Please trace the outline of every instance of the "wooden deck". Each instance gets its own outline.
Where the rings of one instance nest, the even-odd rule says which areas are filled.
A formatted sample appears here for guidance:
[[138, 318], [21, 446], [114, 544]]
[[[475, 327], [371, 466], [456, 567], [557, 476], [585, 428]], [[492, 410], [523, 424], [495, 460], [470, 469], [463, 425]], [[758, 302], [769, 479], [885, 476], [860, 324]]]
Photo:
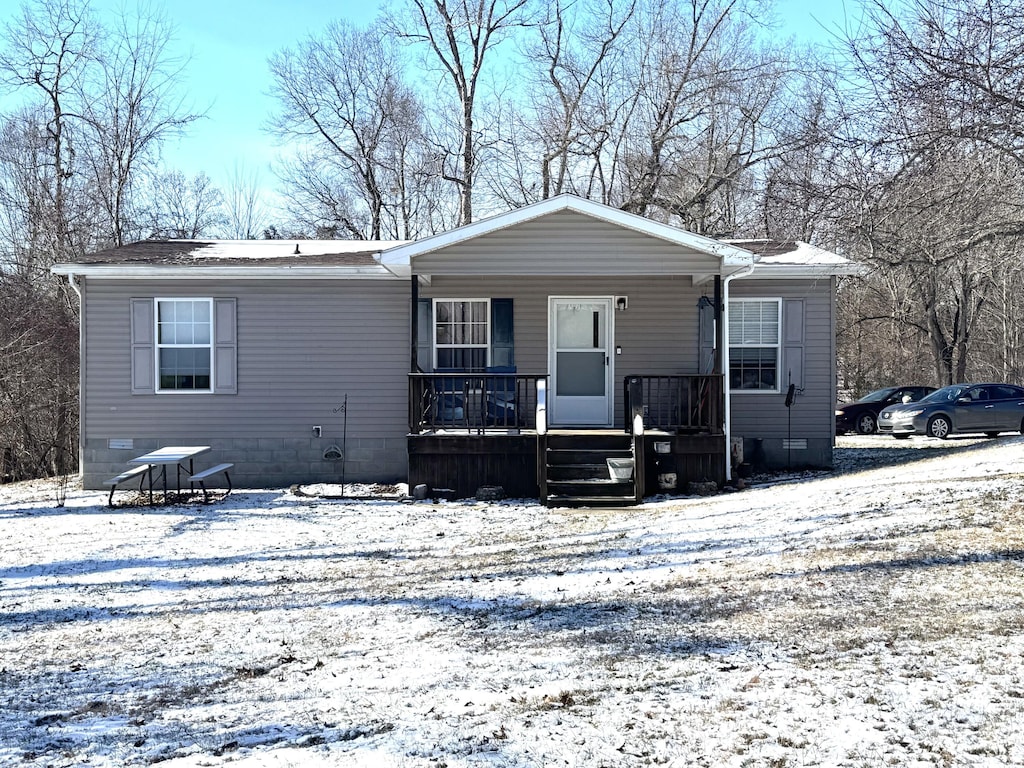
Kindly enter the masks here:
[[[408, 435], [409, 488], [423, 483], [434, 492], [445, 491], [455, 498], [474, 497], [479, 487], [486, 485], [501, 486], [508, 498], [539, 498], [538, 467], [538, 436], [534, 430], [522, 430], [517, 434], [497, 430], [471, 434], [438, 432]], [[712, 480], [721, 485], [725, 480], [725, 439], [723, 434], [678, 434], [651, 430], [642, 437], [644, 456], [643, 462], [642, 493], [646, 496], [662, 493], [684, 493], [687, 482]], [[548, 435], [570, 434], [576, 436], [624, 435], [619, 429], [589, 430], [551, 430]], [[676, 488], [663, 490], [658, 483], [659, 475], [676, 474]], [[656, 443], [668, 443], [668, 452], [655, 452]]]
[[[685, 374], [666, 376], [627, 376], [623, 381], [621, 423], [632, 426], [643, 421], [643, 435], [634, 436], [623, 428], [593, 429], [546, 429], [538, 434], [538, 392], [548, 384], [546, 374], [520, 374], [494, 369], [481, 372], [439, 372], [410, 374], [408, 457], [410, 488], [425, 485], [438, 495], [466, 498], [474, 496], [481, 486], [501, 486], [508, 498], [543, 498], [546, 502], [559, 495], [546, 487], [549, 477], [555, 487], [592, 484], [594, 488], [609, 478], [601, 452], [607, 447], [609, 458], [617, 457], [619, 438], [626, 438], [627, 449], [637, 471], [629, 483], [633, 504], [645, 495], [685, 490], [687, 482], [712, 480], [721, 485], [725, 479], [725, 439], [722, 429], [723, 384], [721, 375]], [[577, 462], [564, 472], [549, 469], [562, 460], [557, 451], [574, 451], [588, 455], [590, 460]], [[566, 436], [559, 447], [552, 447], [551, 440], [562, 434]], [[665, 487], [665, 479], [675, 474], [675, 487]], [[593, 473], [590, 477], [578, 476], [586, 468]]]

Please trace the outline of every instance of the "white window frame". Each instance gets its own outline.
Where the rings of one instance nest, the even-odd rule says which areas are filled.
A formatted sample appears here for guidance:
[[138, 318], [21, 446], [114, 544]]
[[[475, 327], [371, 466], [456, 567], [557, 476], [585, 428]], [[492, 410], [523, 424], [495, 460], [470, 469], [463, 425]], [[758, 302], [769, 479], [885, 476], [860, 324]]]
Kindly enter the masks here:
[[[484, 349], [486, 356], [485, 367], [489, 367], [491, 362], [491, 311], [490, 298], [448, 297], [448, 298], [433, 298], [431, 337], [432, 363], [435, 370], [439, 367], [438, 360], [438, 351], [444, 349]], [[438, 315], [438, 305], [446, 303], [457, 303], [484, 303], [484, 323], [486, 331], [484, 343], [437, 344]]]
[[[214, 343], [216, 331], [215, 325], [214, 302], [212, 297], [154, 297], [153, 312], [153, 318], [154, 328], [153, 332], [155, 379], [155, 393], [160, 394], [190, 395], [199, 394], [212, 394], [215, 390], [215, 376]], [[209, 308], [210, 328], [209, 343], [203, 344], [181, 344], [161, 343], [160, 338], [160, 304], [174, 302], [207, 303]], [[162, 349], [207, 349], [209, 354], [210, 374], [210, 384], [208, 389], [166, 389], [161, 387], [161, 354]]]
[[750, 298], [730, 298], [729, 317], [731, 325], [735, 316], [734, 313], [739, 305], [756, 303], [762, 305], [772, 303], [776, 304], [776, 327], [777, 331], [774, 344], [768, 343], [763, 340], [745, 342], [741, 340], [737, 342], [732, 339], [731, 328], [726, 329], [727, 340], [730, 350], [730, 370], [725, 373], [731, 377], [731, 368], [738, 356], [734, 356], [732, 350], [741, 349], [775, 349], [775, 388], [744, 388], [741, 381], [739, 385], [730, 385], [730, 392], [738, 394], [777, 394], [781, 392], [780, 374], [782, 366], [783, 302], [782, 297], [752, 297]]

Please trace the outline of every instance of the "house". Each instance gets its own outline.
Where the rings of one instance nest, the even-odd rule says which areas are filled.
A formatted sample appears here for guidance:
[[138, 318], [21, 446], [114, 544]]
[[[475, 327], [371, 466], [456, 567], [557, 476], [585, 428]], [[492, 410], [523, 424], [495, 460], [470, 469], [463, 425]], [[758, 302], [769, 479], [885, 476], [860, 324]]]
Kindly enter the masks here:
[[617, 502], [699, 478], [726, 482], [738, 457], [768, 466], [830, 466], [834, 433], [836, 277], [855, 270], [848, 260], [804, 244], [713, 240], [574, 196], [559, 196], [415, 242], [317, 241], [147, 241], [101, 252], [52, 270], [67, 277], [81, 298], [81, 462], [83, 487], [97, 488], [136, 454], [167, 444], [211, 445], [211, 454], [235, 462], [235, 485], [267, 488], [295, 483], [405, 480], [470, 496], [480, 485], [501, 484], [509, 495], [583, 501], [611, 480], [617, 465], [631, 485], [612, 490]]

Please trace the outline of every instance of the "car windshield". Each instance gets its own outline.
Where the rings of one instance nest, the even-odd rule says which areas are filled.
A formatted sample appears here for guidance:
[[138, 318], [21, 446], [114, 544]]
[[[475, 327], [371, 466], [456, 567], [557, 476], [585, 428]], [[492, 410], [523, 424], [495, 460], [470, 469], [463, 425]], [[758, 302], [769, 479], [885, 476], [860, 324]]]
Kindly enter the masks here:
[[962, 385], [951, 385], [937, 390], [923, 398], [918, 402], [925, 403], [930, 403], [953, 402], [968, 388]]
[[885, 388], [870, 393], [860, 398], [858, 402], [866, 402], [864, 403], [879, 402], [884, 400], [895, 390], [892, 388]]

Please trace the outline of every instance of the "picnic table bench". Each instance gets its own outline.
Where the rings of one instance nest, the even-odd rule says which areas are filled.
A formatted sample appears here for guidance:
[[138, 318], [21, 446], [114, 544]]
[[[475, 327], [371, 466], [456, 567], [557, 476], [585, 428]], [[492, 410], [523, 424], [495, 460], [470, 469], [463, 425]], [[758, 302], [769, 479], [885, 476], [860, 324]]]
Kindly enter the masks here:
[[136, 466], [124, 471], [117, 475], [104, 481], [103, 484], [111, 486], [108, 498], [108, 506], [113, 506], [113, 494], [119, 484], [138, 476], [141, 476], [139, 487], [139, 491], [142, 492], [145, 485], [146, 475], [152, 468], [148, 465]]
[[223, 472], [227, 485], [227, 493], [231, 493], [232, 487], [228, 470], [233, 467], [233, 463], [222, 463], [217, 465], [193, 474], [189, 477], [190, 489], [193, 489], [194, 484], [198, 483], [202, 491], [204, 504], [208, 501], [207, 490], [205, 480], [210, 477]]

